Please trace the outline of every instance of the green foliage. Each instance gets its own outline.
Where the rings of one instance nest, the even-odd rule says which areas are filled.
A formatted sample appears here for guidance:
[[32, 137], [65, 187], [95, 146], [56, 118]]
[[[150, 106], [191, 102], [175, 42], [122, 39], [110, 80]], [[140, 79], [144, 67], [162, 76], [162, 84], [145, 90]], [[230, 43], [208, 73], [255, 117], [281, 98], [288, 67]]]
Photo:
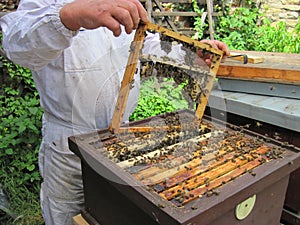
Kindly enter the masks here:
[[0, 136], [1, 140], [0, 147], [0, 158], [1, 180], [8, 176], [9, 177], [15, 177], [19, 185], [27, 185], [31, 186], [31, 182], [40, 181], [37, 166], [37, 157], [40, 140], [41, 121], [42, 111], [39, 105], [39, 99], [37, 94], [34, 90], [34, 85], [30, 75], [30, 71], [19, 66], [14, 66], [12, 63], [6, 62], [3, 65], [7, 72], [8, 79], [2, 84], [2, 92], [0, 96]]
[[247, 50], [253, 49], [253, 43], [256, 32], [257, 27], [256, 23], [258, 18], [258, 9], [242, 8], [237, 8], [233, 13], [226, 16], [221, 17], [216, 27], [216, 34], [215, 38], [223, 41], [228, 45], [230, 49], [237, 49], [242, 50], [249, 49]]
[[300, 22], [300, 18], [293, 32], [288, 32], [286, 25], [286, 23], [282, 21], [278, 23], [276, 27], [272, 27], [269, 20], [265, 19], [263, 25], [259, 27], [256, 32], [257, 36], [257, 40], [255, 45], [253, 46], [253, 50], [257, 51], [278, 52], [300, 53], [300, 37], [299, 32]]
[[130, 117], [131, 121], [139, 120], [160, 114], [177, 110], [187, 108], [187, 102], [184, 98], [181, 92], [183, 90], [184, 84], [176, 86], [172, 79], [164, 79], [164, 82], [160, 82], [155, 78], [151, 78], [141, 83], [141, 89], [137, 107], [133, 113]]
[[196, 16], [194, 22], [194, 28], [195, 34], [193, 36], [194, 39], [201, 39], [203, 38], [205, 29], [207, 29], [208, 26], [206, 22], [201, 20], [204, 10], [204, 8], [199, 9], [198, 1], [196, 0], [192, 0], [193, 10], [194, 12], [198, 13], [199, 16]]
[[[38, 168], [38, 152], [41, 139], [41, 125], [42, 110], [40, 106], [39, 99], [31, 74], [29, 70], [6, 60], [1, 57], [2, 65], [2, 73], [0, 83], [1, 87], [0, 94], [0, 182], [4, 191], [9, 197], [9, 209], [15, 216], [5, 214], [1, 220], [0, 224], [42, 224], [42, 220], [39, 203], [39, 188], [41, 179]], [[39, 222], [33, 222], [37, 219]]]
[[258, 9], [253, 3], [251, 7], [245, 8], [244, 7], [236, 8], [231, 14], [230, 12], [224, 16], [220, 17], [216, 27], [216, 33], [215, 38], [224, 42], [228, 45], [230, 49], [239, 50], [265, 51], [270, 52], [279, 52], [300, 53], [300, 39], [299, 32], [300, 22], [299, 20], [293, 32], [289, 32], [285, 22], [279, 22], [277, 26], [273, 27], [268, 19], [264, 18], [262, 14], [260, 14]]

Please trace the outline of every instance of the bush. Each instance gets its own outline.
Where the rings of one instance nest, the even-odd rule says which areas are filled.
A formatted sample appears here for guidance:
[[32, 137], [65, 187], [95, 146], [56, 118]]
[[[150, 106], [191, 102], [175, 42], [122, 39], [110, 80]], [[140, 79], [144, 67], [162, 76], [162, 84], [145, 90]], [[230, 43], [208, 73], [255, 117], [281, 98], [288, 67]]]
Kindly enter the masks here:
[[300, 24], [300, 18], [293, 32], [288, 32], [286, 25], [286, 23], [282, 21], [278, 23], [276, 27], [272, 27], [269, 20], [265, 19], [263, 25], [257, 28], [256, 34], [257, 36], [256, 43], [253, 47], [253, 50], [257, 51], [278, 52], [296, 53], [300, 53], [300, 34], [299, 30]]
[[12, 224], [12, 221], [15, 220], [14, 224], [43, 224], [39, 204], [39, 188], [41, 179], [38, 168], [38, 152], [41, 139], [41, 125], [42, 109], [40, 108], [39, 97], [35, 88], [31, 73], [28, 69], [23, 68], [8, 61], [1, 57], [2, 65], [0, 100], [0, 170], [0, 184], [8, 197], [9, 207], [10, 214], [2, 217], [0, 221], [1, 224]]
[[261, 15], [258, 8], [253, 3], [252, 6], [248, 8], [240, 7], [242, 8], [237, 8], [232, 12], [228, 11], [224, 16], [220, 17], [218, 23], [216, 23], [216, 33], [215, 38], [224, 42], [228, 45], [230, 49], [235, 50], [263, 51], [272, 52], [277, 52], [300, 53], [300, 22], [299, 20], [293, 32], [289, 32], [285, 22], [279, 22], [277, 26], [272, 27], [270, 21]]
[[254, 38], [256, 33], [257, 25], [256, 25], [258, 17], [258, 9], [242, 8], [237, 8], [234, 12], [224, 16], [220, 18], [220, 19], [216, 26], [216, 33], [215, 38], [223, 41], [227, 44], [230, 49], [243, 50], [247, 49], [249, 50], [253, 48], [254, 43], [255, 39]]
[[160, 82], [155, 78], [151, 78], [141, 83], [141, 88], [140, 95], [137, 106], [134, 112], [130, 117], [130, 121], [138, 120], [165, 113], [170, 112], [181, 109], [187, 108], [188, 104], [184, 98], [181, 92], [183, 90], [184, 84], [176, 86], [172, 79], [164, 79], [164, 82]]

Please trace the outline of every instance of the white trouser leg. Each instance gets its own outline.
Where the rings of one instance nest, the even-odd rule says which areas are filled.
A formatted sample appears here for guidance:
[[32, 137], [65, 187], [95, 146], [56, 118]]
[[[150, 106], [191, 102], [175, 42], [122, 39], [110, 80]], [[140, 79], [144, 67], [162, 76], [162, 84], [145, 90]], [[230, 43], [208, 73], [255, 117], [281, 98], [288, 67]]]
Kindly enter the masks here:
[[41, 188], [41, 204], [43, 215], [46, 225], [71, 225], [73, 224], [72, 220], [73, 216], [77, 215], [84, 206], [83, 190], [80, 159], [73, 153], [69, 150], [67, 142], [67, 137], [73, 135], [72, 129], [62, 127], [61, 125], [57, 125], [52, 123], [46, 122], [43, 128], [43, 141], [41, 145], [39, 157], [39, 163], [41, 174], [43, 178], [43, 182]]

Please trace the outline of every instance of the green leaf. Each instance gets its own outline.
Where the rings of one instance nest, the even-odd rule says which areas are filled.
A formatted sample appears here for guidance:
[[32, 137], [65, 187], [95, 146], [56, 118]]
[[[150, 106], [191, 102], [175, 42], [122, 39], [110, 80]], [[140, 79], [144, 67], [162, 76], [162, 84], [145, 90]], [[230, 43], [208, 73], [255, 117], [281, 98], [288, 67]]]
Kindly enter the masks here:
[[19, 126], [18, 132], [21, 133], [26, 130], [26, 125], [24, 123], [20, 123]]
[[12, 155], [14, 153], [13, 149], [9, 148], [10, 149], [6, 149], [5, 152], [7, 155]]
[[39, 109], [40, 108], [35, 107], [31, 107], [27, 109], [29, 110], [29, 112], [34, 115], [37, 114], [37, 113]]
[[34, 164], [30, 164], [32, 165], [28, 165], [27, 168], [26, 166], [27, 170], [32, 171], [35, 169], [35, 165]]

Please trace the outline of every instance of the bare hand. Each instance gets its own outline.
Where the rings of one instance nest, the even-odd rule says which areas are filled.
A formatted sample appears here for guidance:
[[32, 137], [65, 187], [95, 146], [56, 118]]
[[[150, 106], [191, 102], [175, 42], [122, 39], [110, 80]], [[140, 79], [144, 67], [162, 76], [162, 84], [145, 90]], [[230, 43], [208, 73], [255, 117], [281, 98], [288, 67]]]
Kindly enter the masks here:
[[119, 36], [121, 32], [121, 28], [120, 25], [124, 25], [125, 29], [128, 34], [138, 27], [139, 21], [147, 22], [149, 21], [147, 13], [141, 3], [137, 0], [74, 0], [76, 1], [67, 4], [61, 9], [60, 13], [60, 17], [62, 22], [68, 29], [73, 30], [77, 30], [81, 27], [88, 29], [94, 29], [100, 27], [106, 27], [112, 31], [115, 36]]
[[[222, 57], [222, 61], [223, 63], [226, 58], [226, 57], [230, 55], [230, 52], [228, 46], [223, 42], [216, 40], [201, 40], [202, 43], [206, 43], [212, 47], [220, 50], [224, 52], [223, 59]], [[206, 64], [210, 66], [211, 64], [211, 55], [207, 54], [209, 55], [203, 56], [202, 57], [204, 61], [205, 59]]]

